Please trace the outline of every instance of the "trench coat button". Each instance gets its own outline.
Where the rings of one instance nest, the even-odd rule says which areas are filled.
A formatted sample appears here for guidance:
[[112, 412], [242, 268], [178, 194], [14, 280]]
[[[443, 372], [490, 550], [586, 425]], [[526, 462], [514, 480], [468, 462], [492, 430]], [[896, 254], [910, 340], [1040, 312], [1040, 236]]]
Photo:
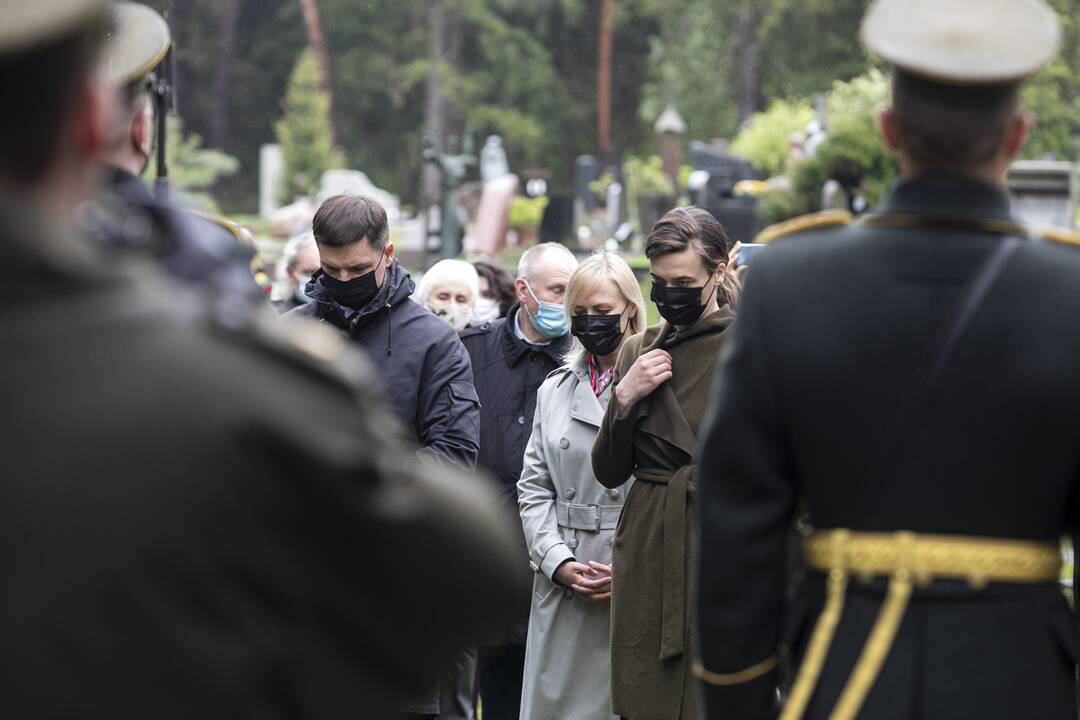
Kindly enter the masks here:
[[520, 416], [516, 419], [519, 425], [524, 425], [525, 421], [525, 420], [524, 416]]
[[616, 489], [611, 489], [608, 491], [608, 495], [611, 500], [618, 500], [620, 497], [620, 492]]
[[569, 440], [563, 436], [559, 442], [560, 447], [565, 450], [569, 448], [570, 444]]
[[569, 548], [573, 550], [577, 548], [579, 543], [578, 539], [576, 537], [570, 539], [567, 544], [568, 544]]
[[576, 490], [571, 487], [566, 490], [564, 494], [567, 499], [570, 500], [574, 499], [576, 495]]

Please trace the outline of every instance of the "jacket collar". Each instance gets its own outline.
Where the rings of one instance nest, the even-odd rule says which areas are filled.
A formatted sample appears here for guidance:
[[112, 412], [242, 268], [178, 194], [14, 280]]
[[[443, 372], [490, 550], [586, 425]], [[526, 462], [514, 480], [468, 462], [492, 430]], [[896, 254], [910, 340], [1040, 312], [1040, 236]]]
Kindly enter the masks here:
[[902, 181], [896, 185], [876, 211], [880, 213], [937, 217], [1012, 220], [1008, 195], [1004, 189], [962, 176], [939, 173], [926, 173]]
[[351, 332], [370, 324], [377, 314], [409, 299], [416, 288], [408, 273], [395, 258], [384, 278], [383, 284], [372, 300], [362, 308], [355, 310], [343, 308], [332, 296], [324, 283], [322, 270], [317, 271], [306, 287], [307, 294], [314, 299], [317, 317]]
[[517, 337], [514, 324], [518, 322], [519, 305], [515, 305], [509, 312], [503, 324], [502, 331], [502, 343], [508, 366], [514, 367], [527, 352], [540, 352], [547, 355], [556, 366], [561, 364], [562, 358], [568, 350], [570, 345], [570, 336], [566, 335], [555, 339], [546, 345], [532, 345]]
[[609, 401], [612, 385], [607, 386], [599, 399], [594, 393], [590, 381], [587, 360], [583, 355], [570, 369], [565, 381], [575, 381], [575, 387], [571, 396], [568, 414], [572, 418], [598, 428], [601, 426], [605, 410], [605, 405]]
[[130, 199], [146, 205], [151, 205], [156, 201], [148, 185], [141, 178], [126, 170], [116, 166], [108, 166], [105, 180], [107, 187], [115, 191], [119, 191], [125, 196]]

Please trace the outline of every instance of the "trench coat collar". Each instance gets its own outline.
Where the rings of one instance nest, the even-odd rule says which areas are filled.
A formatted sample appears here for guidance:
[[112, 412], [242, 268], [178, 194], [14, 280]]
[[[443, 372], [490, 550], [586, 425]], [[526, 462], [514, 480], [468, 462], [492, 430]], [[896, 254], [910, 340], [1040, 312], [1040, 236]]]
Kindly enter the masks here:
[[[600, 399], [594, 393], [590, 382], [586, 356], [583, 356], [569, 368], [569, 371], [561, 382], [574, 382], [575, 386], [571, 395], [568, 414], [572, 418], [599, 429], [604, 418], [605, 408]], [[612, 387], [610, 383], [601, 396], [610, 396]]]
[[516, 305], [508, 312], [502, 327], [502, 344], [508, 366], [515, 367], [523, 355], [529, 352], [540, 352], [549, 356], [554, 366], [561, 365], [563, 357], [570, 347], [570, 338], [568, 334], [559, 338], [554, 339], [546, 345], [532, 345], [522, 340], [516, 336], [514, 325], [517, 321], [520, 305]]
[[[678, 355], [678, 347], [697, 338], [713, 341], [693, 351], [697, 362], [687, 363], [685, 359], [674, 369], [680, 387], [691, 385], [699, 385], [713, 374], [719, 354], [721, 335], [735, 318], [730, 306], [725, 305], [718, 311], [680, 331], [666, 322], [654, 337], [645, 337], [640, 353], [644, 354], [656, 349], [665, 349]], [[694, 455], [698, 445], [696, 435], [691, 428], [679, 403], [673, 383], [674, 379], [656, 389], [649, 398], [646, 411], [640, 425], [640, 429], [680, 449], [691, 459]]]

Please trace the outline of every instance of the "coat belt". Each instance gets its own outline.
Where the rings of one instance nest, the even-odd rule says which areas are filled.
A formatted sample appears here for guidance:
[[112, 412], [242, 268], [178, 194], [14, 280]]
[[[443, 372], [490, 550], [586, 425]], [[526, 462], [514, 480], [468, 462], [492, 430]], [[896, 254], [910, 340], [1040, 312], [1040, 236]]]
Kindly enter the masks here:
[[575, 504], [560, 500], [556, 501], [556, 519], [559, 526], [566, 528], [594, 532], [616, 529], [622, 510], [623, 505]]
[[680, 656], [686, 651], [687, 615], [687, 517], [689, 489], [694, 470], [694, 465], [684, 465], [674, 472], [660, 470], [636, 469], [634, 474], [638, 481], [668, 485], [664, 505], [661, 557], [662, 569], [662, 606], [660, 659], [665, 660]]
[[882, 667], [901, 624], [915, 584], [928, 584], [937, 578], [966, 580], [974, 587], [979, 588], [990, 582], [1007, 583], [1052, 583], [1059, 579], [1062, 564], [1060, 549], [1057, 543], [955, 536], [919, 535], [910, 532], [886, 533], [858, 533], [841, 529], [814, 533], [805, 541], [804, 554], [809, 567], [827, 574], [827, 595], [825, 605], [817, 621], [781, 720], [797, 720], [802, 717], [816, 686], [842, 613], [849, 575], [870, 579], [883, 576], [891, 577], [887, 594], [875, 623], [830, 718], [844, 720], [856, 717]]

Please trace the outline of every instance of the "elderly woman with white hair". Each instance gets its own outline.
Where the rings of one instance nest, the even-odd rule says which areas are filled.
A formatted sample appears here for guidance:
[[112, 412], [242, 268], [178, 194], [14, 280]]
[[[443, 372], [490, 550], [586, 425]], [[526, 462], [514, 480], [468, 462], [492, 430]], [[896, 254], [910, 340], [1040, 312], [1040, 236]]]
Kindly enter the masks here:
[[562, 368], [551, 374], [539, 389], [532, 434], [525, 452], [523, 473], [518, 484], [519, 510], [535, 575], [528, 635], [520, 720], [611, 720], [610, 688], [609, 615], [612, 576], [611, 559], [614, 534], [628, 487], [608, 490], [595, 480], [590, 454], [611, 395], [612, 370], [625, 339], [645, 329], [646, 311], [639, 284], [626, 262], [614, 253], [600, 252], [586, 259], [571, 276], [565, 294], [565, 310], [574, 340]]
[[447, 259], [437, 263], [426, 273], [422, 276], [412, 297], [417, 302], [426, 307], [460, 333], [470, 324], [479, 294], [479, 279], [475, 268], [469, 263], [461, 260]]

